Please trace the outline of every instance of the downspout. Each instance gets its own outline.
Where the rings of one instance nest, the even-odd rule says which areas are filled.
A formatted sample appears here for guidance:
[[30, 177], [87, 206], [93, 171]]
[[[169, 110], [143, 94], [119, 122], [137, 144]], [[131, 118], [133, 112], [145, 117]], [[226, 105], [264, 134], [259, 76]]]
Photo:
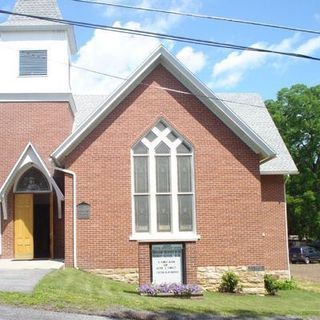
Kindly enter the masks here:
[[290, 261], [289, 254], [289, 249], [288, 232], [288, 224], [287, 211], [287, 207], [286, 190], [286, 184], [290, 176], [288, 173], [285, 177], [284, 182], [284, 188], [285, 206], [285, 219], [286, 231], [285, 229], [286, 235], [286, 243], [287, 259], [289, 275], [289, 279], [291, 279]]
[[77, 227], [76, 222], [77, 224], [76, 207], [77, 200], [76, 197], [76, 189], [77, 179], [76, 174], [75, 172], [70, 170], [64, 169], [58, 167], [54, 167], [54, 170], [60, 171], [70, 175], [72, 175], [73, 179], [73, 267], [77, 269], [78, 269], [77, 262]]
[[0, 200], [0, 255], [2, 255], [2, 219], [3, 215], [2, 212], [3, 214], [2, 206], [3, 204]]

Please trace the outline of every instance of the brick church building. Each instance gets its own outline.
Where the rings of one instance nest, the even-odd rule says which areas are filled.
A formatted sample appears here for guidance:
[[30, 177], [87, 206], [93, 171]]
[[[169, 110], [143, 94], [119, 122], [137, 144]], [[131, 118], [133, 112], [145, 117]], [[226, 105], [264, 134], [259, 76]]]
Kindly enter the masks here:
[[[109, 95], [73, 95], [70, 85], [70, 59], [77, 51], [73, 27], [64, 24], [12, 15], [0, 27], [0, 190], [1, 214], [0, 257], [7, 259], [64, 259], [65, 265], [101, 272], [112, 278], [133, 282], [147, 283], [175, 282], [198, 283], [209, 289], [215, 289], [223, 272], [229, 269], [239, 273], [247, 292], [256, 291], [266, 272], [289, 276], [285, 190], [285, 176], [297, 173], [297, 169], [262, 100], [257, 94], [234, 93], [214, 94], [162, 46], [155, 50], [135, 72], [119, 88]], [[17, 0], [13, 10], [17, 13], [63, 19], [56, 0]]]

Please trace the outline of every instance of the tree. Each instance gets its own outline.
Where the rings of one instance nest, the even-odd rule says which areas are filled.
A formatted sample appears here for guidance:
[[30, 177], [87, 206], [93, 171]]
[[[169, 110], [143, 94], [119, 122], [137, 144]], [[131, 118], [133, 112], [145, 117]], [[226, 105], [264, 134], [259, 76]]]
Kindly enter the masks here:
[[297, 234], [301, 238], [305, 237], [310, 238], [320, 238], [320, 85], [308, 88], [306, 85], [298, 84], [289, 88], [284, 88], [278, 92], [276, 100], [267, 100], [266, 104], [297, 166], [300, 173], [299, 175], [290, 176], [287, 183], [288, 225], [290, 234]]

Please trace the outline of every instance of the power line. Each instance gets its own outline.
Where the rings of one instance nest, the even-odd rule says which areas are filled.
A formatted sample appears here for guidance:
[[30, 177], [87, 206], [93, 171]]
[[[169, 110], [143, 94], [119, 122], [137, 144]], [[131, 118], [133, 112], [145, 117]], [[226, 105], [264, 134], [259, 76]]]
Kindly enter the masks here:
[[4, 10], [0, 10], [0, 13], [25, 17], [42, 20], [69, 25], [82, 27], [86, 28], [95, 29], [106, 30], [115, 32], [135, 35], [176, 41], [178, 42], [189, 43], [213, 47], [223, 48], [236, 50], [243, 51], [248, 51], [264, 53], [269, 53], [294, 57], [318, 61], [320, 61], [320, 58], [302, 54], [260, 48], [254, 47], [250, 47], [234, 44], [219, 42], [212, 41], [181, 36], [138, 30], [113, 26], [97, 24], [85, 22], [62, 19], [53, 18], [35, 15], [18, 13]]
[[[188, 91], [184, 91], [162, 86], [156, 85], [142, 81], [138, 84], [148, 87], [151, 87], [157, 89], [169, 92], [177, 93], [181, 94], [194, 96], [198, 98], [204, 98], [215, 101], [221, 101], [229, 103], [234, 103], [239, 105], [252, 106], [252, 107], [265, 108], [261, 105], [248, 103], [226, 99], [219, 98], [218, 96], [213, 96], [197, 94], [192, 93]], [[114, 78], [120, 80], [127, 81], [131, 79], [129, 78], [124, 77], [108, 74], [110, 73], [105, 73], [88, 68], [81, 66], [73, 64], [70, 65], [70, 66], [77, 69], [93, 73], [100, 75], [109, 77]]]
[[294, 31], [312, 34], [320, 35], [320, 31], [313, 30], [287, 26], [283, 25], [272, 24], [254, 21], [237, 19], [218, 16], [213, 16], [200, 14], [161, 9], [157, 8], [144, 7], [119, 4], [107, 2], [96, 1], [84, 0], [71, 0], [77, 2], [101, 5], [129, 9], [151, 12], [161, 13], [174, 15], [191, 17], [196, 18], [213, 20], [237, 23], [265, 27], [279, 29]]
[[[142, 81], [138, 84], [148, 87], [151, 87], [157, 89], [169, 92], [177, 93], [187, 95], [191, 95], [197, 98], [205, 98], [214, 101], [218, 100], [224, 102], [230, 103], [234, 103], [240, 105], [250, 106], [260, 108], [264, 108], [264, 106], [256, 104], [240, 102], [241, 101], [235, 101], [227, 99], [220, 98], [217, 96], [213, 96], [197, 94], [192, 93], [188, 91], [184, 91], [152, 84]], [[131, 78], [119, 76], [99, 71], [72, 63], [68, 64], [67, 63], [47, 58], [50, 61], [60, 64], [69, 66], [76, 69], [96, 74], [119, 80], [125, 81], [129, 81]], [[26, 52], [26, 54], [36, 58], [45, 59], [44, 57], [35, 54], [31, 52]], [[14, 51], [17, 49], [8, 46], [4, 46], [5, 48]]]

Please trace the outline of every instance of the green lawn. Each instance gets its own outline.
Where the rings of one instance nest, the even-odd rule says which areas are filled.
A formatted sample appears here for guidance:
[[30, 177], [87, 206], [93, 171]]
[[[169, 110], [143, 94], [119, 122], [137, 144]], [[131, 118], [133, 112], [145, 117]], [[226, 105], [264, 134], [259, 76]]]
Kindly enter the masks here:
[[311, 291], [300, 289], [289, 291], [281, 291], [278, 296], [246, 296], [215, 293], [206, 293], [203, 299], [196, 300], [190, 299], [143, 297], [137, 294], [135, 286], [106, 279], [100, 276], [72, 269], [51, 272], [41, 281], [32, 294], [0, 293], [0, 303], [23, 306], [30, 306], [62, 310], [75, 311], [79, 310], [90, 313], [98, 313], [110, 309], [114, 310], [121, 308], [159, 312], [200, 313], [207, 313], [215, 315], [261, 316], [274, 315], [320, 316], [320, 292]]

